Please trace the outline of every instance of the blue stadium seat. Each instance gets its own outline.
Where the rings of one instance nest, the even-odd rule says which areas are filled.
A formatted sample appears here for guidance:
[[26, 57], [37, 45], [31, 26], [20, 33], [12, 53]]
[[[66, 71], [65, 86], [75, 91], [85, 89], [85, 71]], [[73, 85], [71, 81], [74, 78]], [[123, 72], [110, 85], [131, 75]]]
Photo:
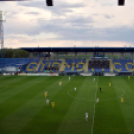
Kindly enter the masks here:
[[133, 60], [131, 59], [116, 59], [114, 60], [113, 61], [113, 66], [114, 72], [120, 72], [129, 71], [133, 71], [134, 63], [133, 65]]

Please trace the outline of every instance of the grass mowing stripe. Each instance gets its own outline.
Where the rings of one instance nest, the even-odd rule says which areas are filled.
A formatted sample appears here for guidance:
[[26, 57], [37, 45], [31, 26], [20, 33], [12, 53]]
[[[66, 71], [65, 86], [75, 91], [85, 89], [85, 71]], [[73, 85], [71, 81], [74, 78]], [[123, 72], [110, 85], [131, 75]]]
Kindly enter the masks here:
[[[47, 106], [44, 107], [33, 119], [22, 131], [21, 134], [26, 133], [30, 131], [31, 134], [36, 133], [56, 133], [56, 132], [68, 109], [68, 108], [72, 102], [72, 97], [70, 100], [70, 98], [67, 94], [68, 86], [69, 84], [68, 77], [63, 77], [62, 79], [62, 83], [63, 83], [61, 87], [58, 86], [60, 85], [55, 84], [50, 87], [51, 90], [49, 91], [48, 89], [48, 94], [50, 94], [51, 98], [51, 100], [54, 100], [56, 104], [55, 108], [53, 109], [52, 110], [51, 105]], [[34, 130], [31, 129], [33, 125], [35, 126]], [[59, 90], [58, 91], [55, 95], [55, 90]], [[68, 97], [69, 99], [67, 102]]]
[[[64, 118], [59, 127], [56, 134], [61, 134], [65, 133], [70, 134], [76, 134], [74, 133], [81, 134], [86, 134], [91, 132], [89, 128], [92, 128], [88, 126], [91, 126], [91, 116], [93, 112], [92, 106], [93, 108], [93, 102], [85, 101], [77, 99], [75, 97], [79, 97], [83, 98], [84, 97], [87, 99], [94, 99], [89, 97], [93, 97], [92, 95], [90, 96], [90, 94], [94, 91], [95, 91], [93, 87], [93, 82], [91, 78], [89, 77], [76, 77], [73, 81], [72, 83], [76, 83], [77, 80], [77, 85], [75, 84], [77, 88], [76, 93], [73, 89], [71, 93], [74, 97], [73, 98], [69, 96], [68, 95], [69, 99], [73, 99], [69, 107], [68, 108], [66, 115], [64, 115]], [[88, 123], [85, 119], [85, 112], [88, 111], [89, 113], [89, 120]], [[74, 87], [73, 85], [72, 89]], [[71, 83], [70, 86], [71, 88]], [[69, 87], [68, 90], [70, 89]], [[87, 98], [88, 97], [90, 98]]]
[[[51, 98], [51, 100], [53, 99], [54, 100], [56, 104], [56, 108], [54, 109], [51, 108], [51, 103], [48, 107], [45, 103], [45, 102], [40, 102], [44, 104], [44, 106], [38, 114], [24, 127], [26, 128], [23, 128], [21, 132], [22, 134], [25, 133], [29, 132], [29, 130], [31, 134], [36, 133], [43, 133], [45, 130], [45, 133], [49, 133], [46, 130], [47, 126], [51, 123], [48, 123], [52, 121], [46, 119], [50, 118], [49, 119], [54, 116], [48, 116], [51, 114], [57, 109], [57, 101], [54, 99], [53, 98], [53, 97], [58, 95], [56, 94], [64, 88], [64, 87], [68, 82], [69, 81], [65, 81], [66, 77], [57, 77], [56, 79], [55, 77], [55, 82], [53, 83], [52, 81], [49, 86], [49, 87], [44, 88], [47, 89], [48, 93], [48, 98]], [[62, 79], [62, 85], [63, 86], [59, 87], [59, 81], [61, 81]], [[54, 126], [53, 129], [50, 128], [52, 126], [49, 126], [50, 131], [51, 130], [54, 130], [55, 128]], [[33, 131], [32, 127], [33, 125], [35, 126]], [[44, 96], [44, 92], [42, 93], [43, 95]], [[44, 101], [45, 101], [45, 100], [43, 96]], [[59, 117], [58, 115], [57, 117]], [[55, 113], [54, 114], [55, 116]]]
[[[23, 87], [22, 88], [26, 89], [22, 91], [15, 95], [11, 98], [7, 100], [0, 104], [0, 110], [1, 112], [0, 117], [0, 121], [4, 119], [6, 117], [12, 113], [17, 109], [23, 105], [30, 99], [33, 97], [42, 90], [42, 89], [42, 84], [41, 83], [45, 83], [44, 82], [44, 79], [40, 78], [42, 77], [38, 77], [32, 81], [33, 85], [32, 83], [29, 88], [27, 85], [27, 88]], [[5, 109], [8, 109], [6, 112]], [[41, 84], [41, 86], [40, 86], [40, 84]], [[41, 88], [41, 89], [38, 88], [40, 88], [41, 87]]]
[[[76, 99], [75, 98], [76, 97], [79, 97], [79, 92], [81, 91], [81, 87], [84, 85], [85, 86], [84, 82], [86, 79], [86, 77], [80, 78], [82, 77], [73, 77], [69, 83], [65, 88], [63, 92], [65, 92], [66, 93], [63, 99], [62, 98], [63, 102], [61, 102], [60, 98], [59, 101], [59, 105], [62, 106], [61, 109], [61, 111], [64, 111], [65, 109], [64, 116], [61, 118], [63, 118], [58, 129], [57, 130], [56, 134], [68, 133], [72, 134], [75, 130], [75, 133], [80, 133], [79, 128], [80, 128], [79, 124], [81, 120], [82, 122], [80, 123], [84, 124], [82, 123], [84, 118], [83, 119], [83, 114], [81, 117], [81, 112], [78, 111], [81, 111], [83, 108], [83, 107], [79, 107], [81, 105], [80, 101]], [[68, 97], [68, 93], [67, 95], [69, 89], [73, 89], [70, 91], [72, 91], [71, 93], [74, 97], [74, 98], [73, 98], [69, 96]], [[74, 88], [76, 85], [76, 91], [75, 93]], [[81, 110], [78, 110], [78, 107], [81, 109]], [[83, 126], [84, 125], [81, 125], [81, 129]], [[76, 127], [77, 125], [77, 130], [75, 129]], [[68, 109], [65, 108], [69, 107], [68, 108]], [[78, 116], [79, 114], [79, 118]], [[73, 130], [72, 128], [73, 126]]]
[[0, 79], [0, 84], [5, 84], [13, 82], [18, 80], [18, 76], [13, 76], [15, 77], [0, 77], [4, 79]]
[[[116, 79], [112, 79], [113, 82], [115, 86], [117, 86], [125, 90], [124, 101], [122, 104], [120, 99], [118, 99], [118, 100], [120, 104], [120, 108], [121, 108], [124, 119], [126, 123], [127, 128], [129, 132], [127, 133], [132, 134], [134, 133], [133, 125], [134, 127], [134, 121], [133, 123], [134, 118], [133, 113], [134, 113], [134, 109], [133, 104], [134, 104], [134, 100], [133, 83], [134, 77], [131, 77], [129, 81], [128, 77], [118, 77], [119, 81], [118, 79], [119, 83], [116, 82]], [[120, 83], [122, 84], [119, 84]]]
[[7, 81], [8, 80], [4, 80], [2, 83], [0, 80], [0, 95], [4, 92], [6, 91], [7, 93], [7, 90], [12, 89], [10, 88], [17, 85], [15, 84], [22, 83], [20, 82], [24, 80], [23, 79], [27, 78], [25, 77], [14, 77], [14, 79], [11, 79]]
[[[17, 81], [17, 80], [21, 80], [16, 77], [12, 77], [14, 78], [7, 79], [7, 77], [5, 77], [5, 79], [0, 80], [0, 91], [1, 91], [3, 86]], [[4, 78], [4, 77], [3, 76], [3, 78]]]
[[96, 83], [96, 86], [95, 96], [94, 105], [94, 109], [93, 118], [93, 122], [91, 128], [91, 134], [93, 134], [94, 124], [95, 111], [96, 99], [97, 99], [96, 96], [98, 88], [98, 86], [97, 88], [98, 84], [99, 76]]
[[[50, 83], [49, 87], [45, 87], [47, 86], [45, 84], [43, 90], [45, 91], [43, 92], [48, 91], [48, 97], [46, 97], [50, 99], [49, 100], [53, 98], [53, 96], [55, 96], [59, 90], [61, 90], [63, 87], [67, 82], [68, 81], [64, 82], [63, 80], [66, 78], [62, 76], [58, 76], [60, 77], [55, 77], [57, 78], [53, 77], [53, 81], [51, 77], [50, 80], [49, 85]], [[59, 87], [59, 82], [61, 82], [62, 81], [62, 85], [63, 86]], [[54, 89], [55, 89], [55, 90], [54, 91]]]
[[[39, 77], [24, 77], [26, 78], [22, 80], [17, 82], [18, 83], [12, 83], [14, 84], [10, 85], [11, 86], [7, 88], [10, 88], [4, 92], [0, 93], [0, 103], [4, 103], [3, 102], [8, 100], [9, 99], [10, 99], [14, 96], [27, 89], [28, 88], [30, 88], [35, 81], [36, 84], [36, 80], [41, 78]], [[18, 78], [20, 78], [19, 76]]]
[[40, 90], [40, 92], [38, 93], [34, 91], [37, 90], [35, 86], [34, 87], [32, 92], [35, 92], [36, 94], [36, 96], [31, 99], [30, 100], [15, 111], [12, 114], [2, 121], [0, 123], [1, 132], [6, 133], [4, 134], [13, 133], [19, 133], [21, 130], [22, 129], [26, 126], [28, 122], [34, 118], [34, 117], [45, 105], [44, 89], [42, 88], [44, 84], [45, 83], [45, 86], [46, 88], [50, 86], [50, 83], [46, 81], [50, 81], [50, 76], [49, 78], [47, 77], [48, 79], [45, 80], [45, 82], [44, 81], [39, 84], [42, 86], [38, 86], [38, 90]]
[[[18, 80], [18, 78], [21, 79], [23, 79], [23, 77], [15, 76], [2, 76], [1, 78], [0, 76], [1, 80], [0, 78], [0, 84], [5, 84], [14, 82]], [[25, 76], [25, 78], [26, 78], [26, 77]]]
[[[10, 93], [12, 97], [8, 98], [5, 102], [7, 102], [5, 108], [1, 111], [0, 109], [0, 116], [5, 113], [6, 115], [0, 122], [0, 133], [5, 134], [13, 133], [14, 134], [36, 134], [40, 133], [57, 134], [87, 134], [91, 134], [91, 127], [93, 119], [94, 109], [94, 102], [89, 101], [90, 99], [94, 101], [94, 97], [96, 89], [96, 85], [93, 81], [93, 77], [71, 77], [71, 81], [68, 80], [68, 77], [57, 77], [26, 77], [22, 80], [24, 84], [19, 80], [18, 82], [14, 82], [8, 78], [8, 81], [12, 82], [9, 89], [1, 94], [0, 95], [0, 101], [5, 97], [9, 97]], [[134, 132], [133, 125], [134, 127], [134, 115], [133, 117], [134, 110], [133, 106], [134, 98], [133, 82], [134, 78], [132, 76], [129, 81], [127, 77], [99, 77], [99, 80], [97, 90], [99, 90], [98, 87], [102, 86], [102, 92], [97, 92], [96, 97], [100, 99], [100, 102], [95, 104], [95, 112], [94, 121], [93, 134], [133, 134]], [[48, 97], [56, 102], [55, 110], [51, 108], [51, 105], [47, 106], [46, 104], [46, 100], [44, 96], [44, 92], [46, 89], [48, 92]], [[124, 103], [121, 103], [119, 98], [116, 97], [121, 95], [123, 91], [119, 89], [124, 89], [125, 91], [124, 99], [125, 99]], [[87, 122], [84, 117], [87, 110], [89, 114], [89, 121]], [[59, 87], [59, 81], [62, 81], [62, 85], [63, 86]], [[10, 106], [12, 106], [10, 101], [13, 101], [13, 111]], [[74, 97], [71, 97], [67, 94], [70, 89], [70, 94]], [[109, 82], [113, 83], [111, 87], [109, 87]], [[73, 88], [76, 86], [77, 88], [76, 93]], [[5, 80], [0, 83], [6, 83], [6, 79]], [[116, 98], [115, 100], [110, 100], [110, 98]], [[84, 99], [84, 100], [77, 99], [79, 98]], [[7, 114], [8, 109], [10, 113]], [[17, 84], [21, 84], [20, 86]]]
[[6, 80], [10, 80], [16, 78], [16, 76], [0, 76], [0, 80], [1, 82]]
[[[118, 99], [113, 100], [109, 101], [101, 101], [102, 98], [103, 100], [108, 98], [117, 97], [118, 94], [116, 92], [117, 89], [115, 88], [113, 82], [111, 80], [112, 77], [99, 77], [99, 81], [98, 85], [102, 87], [102, 92], [98, 92], [96, 96], [100, 98], [100, 102], [96, 104], [95, 124], [94, 127], [94, 134], [102, 134], [106, 133], [111, 134], [115, 133], [122, 134], [128, 134], [128, 132], [126, 124], [124, 120], [124, 118], [122, 114], [122, 111], [120, 107], [120, 103], [119, 103]], [[112, 83], [112, 85], [113, 86], [109, 87], [109, 83]], [[119, 91], [118, 93], [120, 93]], [[106, 86], [103, 86], [104, 85]]]

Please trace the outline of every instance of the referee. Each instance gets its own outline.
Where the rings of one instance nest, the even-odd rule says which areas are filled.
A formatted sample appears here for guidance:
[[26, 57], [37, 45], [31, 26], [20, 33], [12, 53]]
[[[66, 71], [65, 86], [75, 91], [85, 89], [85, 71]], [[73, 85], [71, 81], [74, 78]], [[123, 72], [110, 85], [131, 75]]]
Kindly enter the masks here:
[[101, 91], [101, 86], [100, 88], [100, 93]]

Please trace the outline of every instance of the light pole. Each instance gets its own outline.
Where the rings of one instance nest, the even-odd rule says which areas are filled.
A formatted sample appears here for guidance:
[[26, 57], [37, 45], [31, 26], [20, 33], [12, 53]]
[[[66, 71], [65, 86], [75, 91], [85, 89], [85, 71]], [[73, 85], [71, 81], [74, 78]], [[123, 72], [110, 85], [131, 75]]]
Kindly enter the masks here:
[[2, 64], [2, 68], [1, 72], [3, 70], [4, 71], [5, 64], [5, 60], [4, 57], [5, 59], [4, 48], [4, 29], [3, 22], [7, 21], [6, 20], [6, 12], [2, 11], [0, 11], [0, 37], [1, 51], [1, 56], [2, 60], [0, 61], [2, 61], [1, 66]]
[[1, 51], [1, 58], [2, 58], [6, 57], [4, 55], [4, 29], [3, 22], [7, 21], [6, 20], [6, 12], [2, 11], [0, 11], [0, 37]]

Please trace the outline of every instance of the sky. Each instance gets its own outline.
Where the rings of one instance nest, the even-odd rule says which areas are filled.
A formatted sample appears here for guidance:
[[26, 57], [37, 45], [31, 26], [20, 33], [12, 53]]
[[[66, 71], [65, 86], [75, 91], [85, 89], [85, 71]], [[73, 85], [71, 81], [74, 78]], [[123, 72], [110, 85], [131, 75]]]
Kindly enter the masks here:
[[31, 1], [19, 1], [21, 2], [16, 1], [4, 2], [0, 1], [0, 11], [6, 11], [6, 22], [4, 22], [4, 47], [9, 48], [32, 47], [93, 47], [134, 47], [134, 0], [126, 0], [125, 6], [117, 6], [117, 0], [53, 0], [54, 7], [47, 7], [45, 0], [33, 0]]

